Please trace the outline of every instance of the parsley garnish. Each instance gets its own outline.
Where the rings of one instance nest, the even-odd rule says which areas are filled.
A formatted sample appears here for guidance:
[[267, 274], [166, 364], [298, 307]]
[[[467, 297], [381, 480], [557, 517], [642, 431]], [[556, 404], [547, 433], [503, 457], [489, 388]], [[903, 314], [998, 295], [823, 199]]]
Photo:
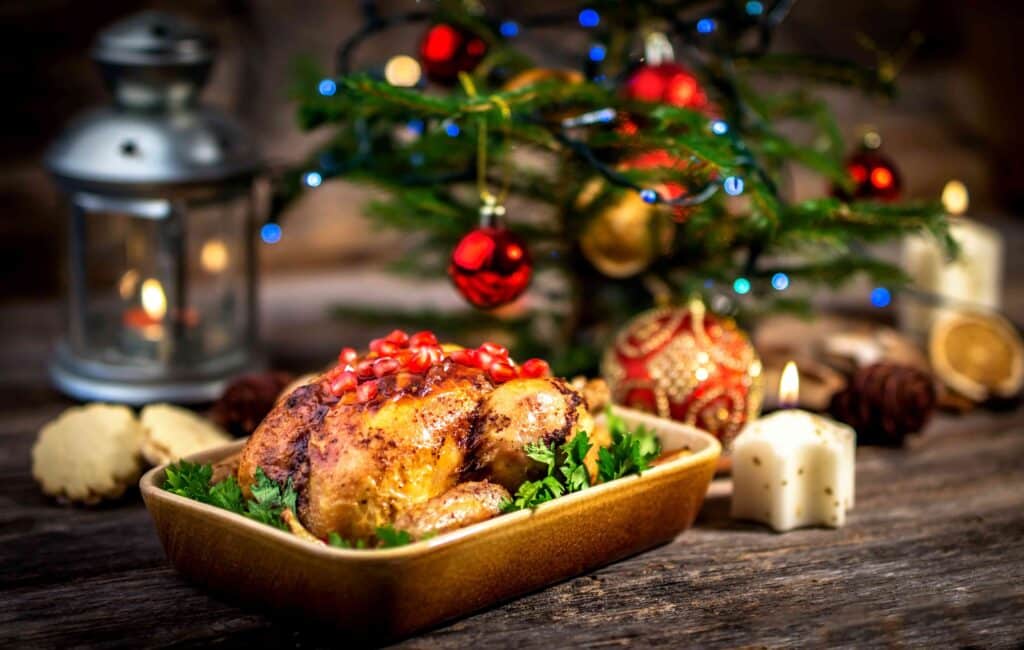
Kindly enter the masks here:
[[606, 419], [613, 442], [609, 447], [600, 449], [598, 453], [598, 477], [600, 482], [610, 481], [631, 474], [640, 473], [650, 468], [650, 463], [661, 453], [661, 447], [655, 433], [641, 426], [630, 432], [623, 420], [609, 409], [606, 409]]
[[[591, 486], [590, 475], [583, 461], [592, 446], [586, 431], [579, 431], [573, 439], [560, 446], [554, 444], [530, 443], [523, 448], [528, 456], [546, 466], [546, 476], [538, 480], [523, 482], [511, 500], [506, 500], [502, 505], [502, 512], [530, 509], [568, 493], [578, 492]], [[606, 418], [612, 439], [611, 446], [598, 450], [598, 467], [597, 480], [602, 483], [647, 470], [652, 460], [660, 454], [661, 446], [654, 432], [641, 426], [631, 432], [621, 418], [613, 413], [609, 407], [606, 411]]]
[[[406, 545], [416, 541], [409, 532], [396, 529], [389, 525], [376, 528], [375, 534], [378, 541], [378, 548], [392, 548]], [[354, 543], [342, 537], [336, 532], [330, 532], [327, 542], [330, 546], [347, 549], [367, 549], [368, 545], [365, 540], [359, 539]], [[422, 535], [421, 540], [431, 539], [435, 534]]]
[[295, 511], [297, 495], [289, 479], [283, 487], [271, 479], [259, 467], [255, 475], [256, 481], [252, 488], [253, 498], [246, 500], [235, 477], [231, 476], [216, 484], [210, 485], [213, 471], [212, 466], [179, 461], [166, 469], [164, 488], [172, 493], [218, 507], [283, 530], [288, 528], [281, 518], [282, 510], [289, 509]]

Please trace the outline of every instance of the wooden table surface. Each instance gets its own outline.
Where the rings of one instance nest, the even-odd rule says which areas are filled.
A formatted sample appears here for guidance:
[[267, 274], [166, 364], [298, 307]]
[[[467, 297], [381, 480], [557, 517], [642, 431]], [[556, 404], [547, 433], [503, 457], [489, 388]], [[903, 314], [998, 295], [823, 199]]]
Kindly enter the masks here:
[[[404, 647], [538, 647], [643, 645], [756, 646], [1020, 646], [1024, 636], [1024, 410], [940, 417], [905, 449], [858, 449], [856, 509], [841, 530], [808, 529], [779, 535], [757, 526], [730, 521], [726, 485], [716, 482], [695, 527], [670, 544], [404, 641]], [[278, 620], [206, 593], [185, 581], [169, 567], [137, 489], [115, 504], [93, 508], [60, 506], [42, 495], [30, 475], [29, 452], [38, 428], [71, 403], [50, 390], [45, 380], [44, 361], [57, 327], [53, 305], [26, 305], [0, 309], [4, 339], [0, 361], [0, 647], [301, 646], [344, 646], [344, 639], [300, 623]], [[328, 327], [302, 344], [285, 341], [287, 326], [270, 336], [282, 336], [277, 355], [297, 365], [336, 349], [339, 334]]]

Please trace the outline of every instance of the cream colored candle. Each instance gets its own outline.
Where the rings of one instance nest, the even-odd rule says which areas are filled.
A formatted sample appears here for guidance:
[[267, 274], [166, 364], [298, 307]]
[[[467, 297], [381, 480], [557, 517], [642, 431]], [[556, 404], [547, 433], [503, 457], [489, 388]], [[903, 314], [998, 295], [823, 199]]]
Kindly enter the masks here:
[[[784, 409], [750, 423], [734, 441], [732, 475], [733, 480], [732, 517], [763, 522], [779, 532], [807, 526], [838, 527], [844, 525], [846, 513], [854, 504], [855, 464], [855, 434], [852, 428], [800, 409]], [[790, 361], [780, 382], [780, 403], [795, 403], [798, 392], [798, 376], [795, 365]]]
[[[1003, 255], [1003, 240], [997, 232], [964, 216], [968, 205], [968, 194], [965, 186], [960, 181], [949, 181], [943, 192], [942, 199], [950, 218], [950, 234], [960, 247], [960, 256], [954, 261], [946, 261], [941, 245], [931, 236], [908, 237], [904, 242], [903, 265], [915, 289], [949, 301], [949, 307], [957, 307], [959, 303], [967, 303], [998, 310], [1001, 303]], [[943, 306], [932, 305], [920, 300], [911, 298], [901, 300], [900, 318], [903, 329], [920, 337], [926, 337]]]

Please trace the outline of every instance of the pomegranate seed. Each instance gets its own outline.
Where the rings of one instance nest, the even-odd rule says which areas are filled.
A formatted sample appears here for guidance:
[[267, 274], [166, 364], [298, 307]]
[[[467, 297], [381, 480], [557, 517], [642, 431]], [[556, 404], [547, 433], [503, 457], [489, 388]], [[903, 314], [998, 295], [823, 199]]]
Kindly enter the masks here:
[[520, 376], [530, 378], [536, 378], [545, 377], [550, 375], [550, 369], [549, 365], [545, 360], [537, 358], [533, 358], [524, 362], [520, 369]]
[[383, 338], [376, 338], [371, 340], [369, 344], [369, 348], [371, 351], [380, 354], [380, 347], [387, 341]]
[[331, 392], [337, 396], [340, 396], [349, 391], [356, 388], [358, 384], [358, 380], [356, 374], [350, 371], [344, 371], [331, 381], [330, 386]]
[[409, 339], [409, 346], [413, 348], [429, 345], [437, 345], [438, 341], [434, 333], [427, 331], [421, 331], [412, 335]]
[[368, 378], [374, 376], [373, 366], [375, 361], [370, 359], [360, 361], [356, 367], [356, 372], [359, 378]]
[[400, 366], [405, 367], [414, 356], [414, 352], [409, 349], [401, 349], [393, 355], [394, 359], [399, 362]]
[[340, 351], [338, 359], [339, 360], [339, 364], [346, 365], [355, 363], [358, 359], [358, 353], [354, 348], [346, 347]]
[[388, 375], [393, 374], [401, 368], [401, 365], [398, 360], [390, 357], [382, 357], [374, 361], [372, 369], [374, 374], [379, 378]]
[[430, 356], [426, 348], [419, 348], [412, 356], [406, 366], [407, 370], [413, 373], [423, 373], [432, 365]]
[[476, 356], [474, 351], [469, 349], [453, 350], [449, 355], [449, 357], [452, 361], [461, 365], [472, 367], [476, 367]]
[[399, 329], [395, 329], [384, 339], [387, 341], [393, 343], [401, 347], [408, 345], [410, 339], [407, 333]]
[[504, 362], [498, 361], [490, 365], [488, 369], [488, 373], [493, 380], [499, 383], [503, 383], [513, 379], [517, 378], [517, 372], [515, 368], [509, 364]]
[[356, 389], [356, 397], [359, 402], [364, 403], [370, 400], [377, 395], [378, 390], [377, 381], [368, 381], [358, 385]]
[[509, 353], [508, 349], [503, 346], [490, 342], [485, 342], [478, 348], [485, 351], [492, 355], [496, 358], [506, 360], [508, 359]]
[[329, 382], [332, 381], [340, 375], [346, 369], [339, 365], [331, 368], [325, 373], [325, 377]]
[[474, 351], [474, 358], [476, 367], [485, 370], [490, 368], [492, 364], [493, 364], [501, 359], [496, 359], [494, 355], [480, 348]]

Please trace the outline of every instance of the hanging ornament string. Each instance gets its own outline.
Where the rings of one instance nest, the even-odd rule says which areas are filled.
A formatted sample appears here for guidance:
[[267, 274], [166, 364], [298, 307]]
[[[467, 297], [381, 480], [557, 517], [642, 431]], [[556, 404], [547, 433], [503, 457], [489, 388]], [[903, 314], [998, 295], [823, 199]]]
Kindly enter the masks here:
[[[510, 191], [510, 176], [507, 159], [503, 159], [501, 187], [496, 197], [487, 186], [487, 153], [488, 149], [487, 130], [487, 117], [481, 114], [478, 118], [477, 159], [476, 170], [478, 191], [481, 202], [481, 226], [493, 226], [498, 218], [505, 214], [504, 202]], [[502, 125], [504, 142], [508, 142], [508, 121], [511, 117], [511, 109], [505, 100], [496, 96], [491, 99], [498, 108], [503, 120]], [[478, 94], [471, 77], [466, 72], [460, 72], [458, 77], [468, 97], [475, 98]]]

